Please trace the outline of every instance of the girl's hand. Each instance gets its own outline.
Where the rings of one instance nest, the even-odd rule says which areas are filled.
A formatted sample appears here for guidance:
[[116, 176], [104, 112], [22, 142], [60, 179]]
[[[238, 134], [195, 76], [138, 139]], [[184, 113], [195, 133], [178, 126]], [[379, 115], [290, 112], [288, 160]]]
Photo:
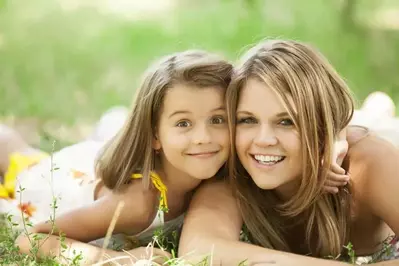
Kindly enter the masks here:
[[329, 172], [327, 176], [327, 178], [326, 182], [324, 186], [324, 190], [329, 193], [334, 193], [332, 194], [338, 193], [339, 189], [339, 187], [344, 186], [348, 183], [349, 179], [349, 175], [346, 174], [344, 169], [337, 164], [333, 163]]
[[330, 168], [324, 188], [325, 191], [329, 193], [338, 193], [339, 187], [344, 186], [348, 183], [349, 179], [349, 175], [347, 175], [345, 170], [341, 166], [344, 159], [348, 151], [348, 143], [346, 139], [346, 133], [344, 137], [340, 135], [339, 139], [334, 143], [334, 145], [331, 168]]
[[126, 256], [130, 257], [130, 262], [138, 263], [138, 265], [151, 265], [147, 263], [151, 261], [162, 265], [172, 257], [171, 254], [166, 251], [150, 246], [148, 247], [141, 247], [137, 248], [124, 252], [120, 252], [122, 256]]

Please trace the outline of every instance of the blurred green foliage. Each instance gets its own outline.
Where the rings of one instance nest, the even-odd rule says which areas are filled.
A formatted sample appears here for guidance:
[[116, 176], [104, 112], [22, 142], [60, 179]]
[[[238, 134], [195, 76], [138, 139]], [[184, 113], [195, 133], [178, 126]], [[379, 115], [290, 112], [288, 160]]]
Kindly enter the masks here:
[[377, 27], [373, 23], [377, 10], [399, 8], [399, 4], [392, 0], [379, 1], [375, 0], [356, 1], [354, 10], [342, 8], [342, 3], [349, 0], [279, 0], [215, 0], [191, 1], [175, 0], [177, 8], [135, 19], [126, 19], [122, 14], [110, 13], [106, 14], [88, 6], [68, 11], [62, 8], [61, 1], [39, 0], [30, 1], [14, 0], [0, 0], [0, 116], [37, 117], [44, 120], [55, 119], [64, 123], [72, 123], [77, 119], [95, 121], [104, 110], [113, 105], [129, 105], [140, 80], [140, 74], [155, 58], [168, 53], [189, 48], [201, 48], [223, 53], [233, 61], [246, 46], [266, 37], [292, 38], [310, 42], [318, 47], [328, 58], [349, 83], [359, 101], [372, 91], [377, 90], [388, 92], [397, 103], [399, 99], [399, 30]]

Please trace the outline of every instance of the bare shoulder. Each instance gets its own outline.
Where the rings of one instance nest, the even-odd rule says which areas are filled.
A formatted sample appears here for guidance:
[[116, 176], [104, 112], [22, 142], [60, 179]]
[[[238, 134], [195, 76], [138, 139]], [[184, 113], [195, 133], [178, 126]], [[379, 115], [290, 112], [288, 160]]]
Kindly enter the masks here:
[[201, 185], [196, 192], [193, 199], [196, 201], [199, 200], [203, 201], [206, 200], [206, 202], [211, 202], [223, 200], [224, 201], [231, 201], [231, 200], [235, 201], [235, 196], [234, 198], [232, 188], [227, 181], [223, 180], [220, 180], [214, 179], [212, 180], [208, 180], [202, 183]]
[[379, 137], [372, 132], [368, 132], [365, 136], [364, 133], [357, 131], [348, 131], [348, 139], [349, 147], [348, 154], [351, 161], [362, 165], [365, 169], [370, 170], [384, 166], [391, 165], [393, 161], [398, 160], [396, 158], [399, 154], [397, 148], [387, 141]]
[[153, 190], [144, 188], [140, 180], [136, 180], [119, 191], [110, 193], [98, 200], [99, 207], [103, 204], [103, 206], [111, 205], [115, 211], [118, 205], [122, 206], [120, 210], [118, 222], [117, 221], [118, 228], [121, 233], [136, 233], [143, 230], [151, 223], [156, 211], [156, 207], [158, 203], [157, 198], [157, 193]]
[[389, 142], [381, 138], [371, 132], [353, 144], [349, 139], [349, 149], [348, 153], [349, 171], [351, 178], [356, 199], [361, 201], [376, 212], [380, 212], [376, 210], [384, 207], [380, 205], [390, 201], [389, 197], [392, 199], [397, 192], [397, 188], [399, 185], [399, 150]]
[[202, 223], [207, 219], [212, 221], [217, 220], [225, 220], [225, 223], [235, 223], [239, 224], [241, 221], [241, 216], [238, 207], [236, 197], [235, 197], [231, 187], [226, 181], [220, 180], [211, 180], [204, 182], [194, 195], [189, 207], [186, 218], [186, 222], [195, 216], [202, 217]]
[[399, 213], [396, 206], [399, 206], [399, 197], [397, 197], [397, 190], [399, 186], [399, 153], [396, 147], [387, 141], [376, 136], [371, 133], [352, 146], [349, 150], [348, 156], [350, 160], [350, 174], [353, 180], [353, 185], [355, 200], [361, 206], [363, 210], [384, 222], [393, 230], [397, 236], [399, 233]]
[[196, 192], [190, 204], [185, 220], [180, 242], [183, 252], [189, 251], [188, 246], [191, 246], [192, 239], [201, 238], [205, 236], [211, 237], [211, 238], [216, 236], [226, 240], [238, 241], [242, 223], [242, 219], [236, 203], [236, 200], [228, 183], [227, 182], [214, 179], [204, 182]]

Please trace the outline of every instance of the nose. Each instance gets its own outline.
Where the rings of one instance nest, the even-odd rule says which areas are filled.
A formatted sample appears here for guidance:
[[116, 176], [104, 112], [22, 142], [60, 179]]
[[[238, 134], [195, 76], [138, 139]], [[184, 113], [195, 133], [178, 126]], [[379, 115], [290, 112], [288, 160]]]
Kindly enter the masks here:
[[192, 138], [192, 142], [195, 144], [206, 144], [211, 142], [211, 135], [209, 131], [209, 129], [206, 124], [197, 124], [195, 128], [193, 129]]
[[274, 131], [270, 126], [266, 124], [262, 124], [259, 128], [259, 129], [254, 139], [254, 144], [260, 147], [264, 147], [276, 145], [278, 142], [277, 138]]

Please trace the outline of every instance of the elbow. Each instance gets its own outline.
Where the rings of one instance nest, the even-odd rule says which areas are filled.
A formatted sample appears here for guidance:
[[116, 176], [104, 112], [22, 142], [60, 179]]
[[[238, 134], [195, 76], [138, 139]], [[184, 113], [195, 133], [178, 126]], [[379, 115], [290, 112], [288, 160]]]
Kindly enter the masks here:
[[27, 254], [29, 254], [32, 248], [32, 242], [34, 238], [34, 234], [42, 233], [38, 230], [37, 226], [32, 228], [28, 229], [28, 231], [22, 231], [15, 241], [15, 245], [19, 248], [20, 253]]
[[22, 232], [17, 238], [15, 241], [15, 245], [19, 248], [19, 252], [25, 254], [29, 254], [32, 247], [31, 246], [30, 240], [30, 236], [25, 233], [27, 232]]

